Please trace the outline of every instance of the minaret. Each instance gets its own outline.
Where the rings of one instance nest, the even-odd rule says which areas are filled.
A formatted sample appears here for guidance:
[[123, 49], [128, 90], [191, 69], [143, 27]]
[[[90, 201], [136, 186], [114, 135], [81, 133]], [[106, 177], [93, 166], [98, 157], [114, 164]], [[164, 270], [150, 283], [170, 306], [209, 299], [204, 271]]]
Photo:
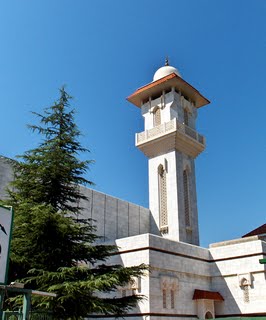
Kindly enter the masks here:
[[128, 97], [128, 101], [140, 108], [145, 124], [145, 131], [136, 134], [136, 146], [149, 158], [149, 204], [152, 216], [151, 227], [151, 233], [159, 233], [164, 237], [178, 241], [199, 245], [197, 202], [194, 159], [205, 149], [205, 138], [196, 131], [197, 110], [210, 102], [193, 87], [183, 79], [177, 69], [168, 65], [168, 58], [165, 65], [156, 71], [152, 82], [138, 89]]

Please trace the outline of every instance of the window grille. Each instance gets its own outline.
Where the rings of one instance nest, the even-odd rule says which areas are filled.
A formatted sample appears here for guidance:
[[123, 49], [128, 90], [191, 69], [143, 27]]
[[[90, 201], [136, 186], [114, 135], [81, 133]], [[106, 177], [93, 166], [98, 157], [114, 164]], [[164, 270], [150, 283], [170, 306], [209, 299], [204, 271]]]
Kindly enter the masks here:
[[165, 231], [165, 227], [166, 229], [168, 225], [167, 204], [167, 195], [166, 176], [166, 169], [165, 171], [162, 165], [161, 164], [158, 168], [159, 189], [159, 203], [160, 223], [160, 227], [162, 231]]
[[175, 307], [175, 293], [174, 289], [171, 289], [170, 294], [171, 292], [171, 309], [174, 309]]
[[185, 223], [188, 228], [190, 225], [190, 211], [189, 194], [189, 179], [187, 170], [184, 170], [183, 173], [183, 180], [184, 198], [184, 205]]
[[245, 285], [243, 289], [244, 295], [244, 302], [247, 303], [249, 302], [249, 289], [248, 285]]
[[142, 282], [141, 284], [142, 280], [141, 282], [141, 277], [138, 277], [137, 281], [138, 283], [138, 288], [137, 286], [138, 293], [141, 293], [141, 288]]
[[247, 279], [244, 278], [242, 281], [243, 298], [243, 299], [245, 303], [249, 303], [250, 300], [249, 295], [249, 287]]
[[160, 108], [157, 107], [154, 112], [154, 127], [160, 125], [161, 123], [161, 112]]
[[167, 299], [166, 294], [166, 289], [163, 289], [162, 292], [163, 308], [167, 308], [167, 304], [166, 297]]

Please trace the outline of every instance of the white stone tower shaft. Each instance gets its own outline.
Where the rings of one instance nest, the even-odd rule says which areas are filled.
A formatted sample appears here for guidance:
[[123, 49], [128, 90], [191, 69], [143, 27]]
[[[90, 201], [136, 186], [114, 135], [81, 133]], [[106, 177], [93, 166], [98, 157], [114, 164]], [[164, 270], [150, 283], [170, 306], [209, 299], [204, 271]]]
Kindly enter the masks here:
[[176, 68], [166, 66], [159, 69], [155, 74], [153, 82], [139, 89], [127, 99], [140, 108], [143, 116], [146, 130], [136, 135], [136, 146], [149, 158], [149, 205], [152, 215], [151, 232], [174, 240], [199, 245], [197, 201], [194, 158], [205, 149], [205, 138], [197, 132], [195, 127], [198, 108], [209, 103], [198, 91], [182, 79]]

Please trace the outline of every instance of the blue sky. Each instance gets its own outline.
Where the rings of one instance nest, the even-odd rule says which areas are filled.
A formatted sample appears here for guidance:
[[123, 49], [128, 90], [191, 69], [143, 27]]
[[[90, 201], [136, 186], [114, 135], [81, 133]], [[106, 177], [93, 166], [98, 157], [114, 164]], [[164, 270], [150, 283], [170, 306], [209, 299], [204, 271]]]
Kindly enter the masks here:
[[81, 142], [92, 151], [88, 157], [96, 161], [87, 176], [96, 183], [95, 189], [144, 206], [148, 207], [147, 161], [143, 154], [134, 147], [134, 134], [143, 130], [143, 122], [139, 110], [124, 99], [139, 87], [152, 81], [153, 73], [163, 65], [165, 56], [169, 56], [171, 64], [178, 68], [185, 79], [211, 100], [211, 104], [199, 110], [197, 128], [207, 139], [207, 149], [196, 161], [199, 220], [202, 246], [206, 246], [210, 243], [239, 237], [265, 222], [266, 204], [266, 129], [265, 125], [266, 109], [265, 95], [266, 89], [265, 75], [266, 71], [266, 2], [262, 0], [185, 0], [156, 1], [146, 0], [123, 1], [115, 0], [46, 0], [0, 1], [0, 84], [1, 134], [0, 154], [13, 158], [36, 145], [40, 138], [28, 131], [25, 124], [36, 122], [30, 111], [40, 112], [58, 98], [58, 88], [65, 84], [69, 93], [74, 97], [72, 105], [77, 109], [77, 122], [84, 135]]

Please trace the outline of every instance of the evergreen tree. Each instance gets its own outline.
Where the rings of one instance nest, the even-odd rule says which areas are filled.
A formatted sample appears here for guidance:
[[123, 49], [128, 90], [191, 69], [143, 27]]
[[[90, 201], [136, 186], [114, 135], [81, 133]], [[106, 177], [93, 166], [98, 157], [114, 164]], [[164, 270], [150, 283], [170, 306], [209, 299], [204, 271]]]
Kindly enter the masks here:
[[31, 129], [41, 134], [44, 138], [37, 148], [27, 151], [15, 165], [15, 177], [12, 190], [9, 191], [11, 204], [15, 210], [13, 237], [11, 249], [11, 267], [10, 280], [24, 281], [29, 287], [40, 290], [57, 293], [57, 298], [39, 297], [32, 299], [35, 307], [52, 310], [56, 319], [80, 319], [91, 313], [101, 313], [122, 314], [134, 306], [143, 297], [134, 295], [120, 298], [100, 295], [113, 292], [119, 287], [123, 287], [131, 281], [133, 277], [141, 276], [147, 270], [144, 265], [126, 268], [119, 265], [109, 265], [104, 262], [118, 249], [114, 246], [95, 245], [96, 236], [94, 228], [89, 220], [80, 218], [81, 209], [78, 200], [87, 198], [80, 192], [80, 184], [91, 184], [91, 182], [82, 177], [91, 161], [78, 161], [78, 154], [89, 151], [82, 147], [79, 141], [80, 133], [74, 121], [74, 110], [68, 111], [70, 97], [63, 87], [60, 91], [60, 99], [55, 104], [44, 111], [44, 115], [36, 114], [40, 119], [40, 126], [29, 125]]

